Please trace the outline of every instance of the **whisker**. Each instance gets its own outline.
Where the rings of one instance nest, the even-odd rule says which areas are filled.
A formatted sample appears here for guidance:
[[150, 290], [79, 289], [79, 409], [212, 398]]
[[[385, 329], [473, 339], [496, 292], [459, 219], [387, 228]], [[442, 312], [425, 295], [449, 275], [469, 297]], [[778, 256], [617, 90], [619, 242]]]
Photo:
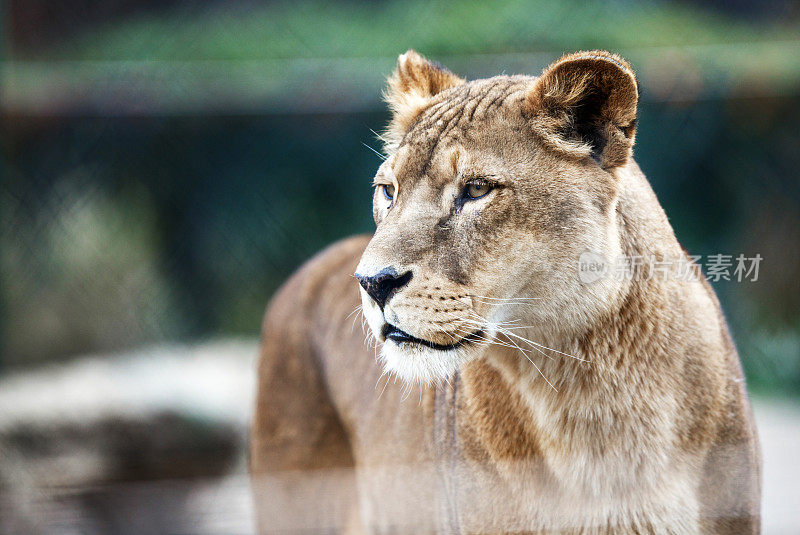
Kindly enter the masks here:
[[362, 142], [362, 145], [369, 149], [371, 151], [379, 157], [382, 161], [386, 161], [386, 156], [385, 156], [381, 153], [367, 144]]
[[[555, 359], [551, 356], [543, 352], [542, 350], [535, 346], [532, 346], [532, 349], [536, 351], [541, 354], [547, 358], [551, 360]], [[517, 344], [512, 341], [516, 347], [520, 347]], [[506, 336], [509, 334], [507, 333], [501, 333]], [[523, 352], [527, 350], [523, 350], [520, 348]]]
[[355, 314], [362, 308], [362, 305], [359, 305], [355, 307], [355, 309], [344, 319], [347, 319], [354, 315]]
[[363, 309], [361, 315], [361, 322], [362, 334], [367, 334], [367, 322], [366, 318], [363, 313]]
[[541, 370], [531, 358], [527, 355], [525, 351], [512, 341], [512, 342], [535, 368], [538, 372], [552, 389], [556, 392], [559, 392], [550, 381], [546, 377]]
[[370, 132], [375, 135], [377, 139], [385, 143], [389, 142], [388, 141], [384, 136], [375, 131], [371, 128], [369, 128]]
[[[382, 396], [388, 384], [391, 379], [391, 375], [384, 372], [385, 373], [380, 376], [386, 375], [386, 380], [382, 389], [378, 397], [379, 400]], [[377, 388], [377, 384], [376, 382], [376, 386]], [[379, 380], [380, 382], [380, 377]]]
[[488, 337], [485, 335], [478, 334], [473, 331], [469, 331], [459, 328], [455, 328], [456, 331], [466, 335], [464, 338], [471, 337], [475, 339], [480, 340], [491, 343], [496, 343], [497, 341]]
[[388, 373], [385, 371], [383, 371], [379, 376], [377, 380], [375, 385], [374, 390], [376, 390], [378, 385], [380, 382], [380, 380]]
[[507, 334], [514, 337], [524, 341], [532, 345], [544, 348], [574, 359], [584, 362], [590, 362], [590, 361], [578, 357], [543, 345], [532, 341], [524, 337], [518, 335], [514, 333], [509, 332], [505, 334]]
[[[532, 345], [546, 349], [574, 359], [583, 362], [591, 362], [590, 360], [584, 359], [568, 353], [554, 349], [521, 336], [508, 330], [513, 329], [518, 329], [529, 328], [524, 326], [506, 327], [502, 322], [494, 325], [500, 332], [504, 332], [504, 334], [512, 336]], [[470, 314], [485, 321], [485, 319], [473, 311], [469, 311]]]
[[514, 305], [531, 305], [531, 303], [529, 302], [499, 302], [499, 303], [484, 301], [480, 299], [475, 299], [476, 302], [483, 304], [499, 306]]
[[406, 382], [404, 387], [403, 389], [403, 393], [401, 399], [401, 403], [407, 400], [410, 395], [412, 388], [412, 383], [408, 382]]
[[356, 320], [358, 319], [358, 317], [357, 313], [361, 311], [362, 305], [358, 305], [345, 319], [345, 321], [352, 316], [354, 316], [351, 326], [351, 333], [353, 332]]
[[534, 297], [519, 297], [501, 298], [486, 296], [482, 296], [474, 294], [469, 294], [470, 297], [476, 297], [481, 299], [501, 301], [516, 301], [539, 300], [542, 298]]

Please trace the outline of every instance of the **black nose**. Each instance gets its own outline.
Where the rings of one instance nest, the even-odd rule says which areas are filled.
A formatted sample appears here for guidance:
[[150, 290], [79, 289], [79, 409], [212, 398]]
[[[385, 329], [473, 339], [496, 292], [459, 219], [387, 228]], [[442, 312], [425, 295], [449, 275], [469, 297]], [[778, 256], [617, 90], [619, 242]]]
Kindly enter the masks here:
[[390, 267], [382, 270], [374, 275], [369, 276], [356, 273], [355, 276], [364, 289], [379, 306], [382, 311], [386, 302], [393, 291], [406, 285], [412, 279], [412, 272], [408, 271], [401, 275], [398, 275], [396, 270]]

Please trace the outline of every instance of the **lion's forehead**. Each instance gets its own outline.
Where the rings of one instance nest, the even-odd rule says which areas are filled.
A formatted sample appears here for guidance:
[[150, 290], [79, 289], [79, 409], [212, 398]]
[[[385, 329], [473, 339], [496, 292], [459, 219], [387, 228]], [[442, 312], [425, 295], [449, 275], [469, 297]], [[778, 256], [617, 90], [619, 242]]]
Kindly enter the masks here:
[[429, 106], [422, 110], [406, 136], [407, 141], [420, 137], [425, 138], [433, 137], [438, 138], [446, 137], [447, 133], [458, 127], [468, 128], [475, 119], [481, 119], [493, 110], [499, 109], [509, 101], [514, 102], [513, 96], [523, 99], [526, 93], [525, 89], [529, 87], [533, 78], [525, 76], [497, 76], [497, 77], [469, 82], [444, 91], [432, 100]]
[[447, 149], [463, 142], [480, 140], [481, 136], [486, 134], [486, 122], [502, 108], [511, 106], [525, 98], [526, 90], [533, 78], [525, 76], [499, 76], [489, 79], [472, 81], [442, 92], [419, 115], [403, 139], [392, 163], [393, 171], [400, 180], [414, 181], [429, 174], [437, 157], [446, 156], [443, 165], [455, 165], [456, 153]]

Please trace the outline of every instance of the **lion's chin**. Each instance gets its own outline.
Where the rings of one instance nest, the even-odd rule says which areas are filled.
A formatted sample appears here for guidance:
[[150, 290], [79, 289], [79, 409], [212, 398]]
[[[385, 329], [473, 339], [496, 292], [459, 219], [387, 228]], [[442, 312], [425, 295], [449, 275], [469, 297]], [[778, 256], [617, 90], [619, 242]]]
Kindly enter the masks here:
[[458, 347], [444, 350], [436, 349], [413, 343], [399, 343], [388, 338], [383, 344], [380, 354], [380, 359], [386, 371], [397, 376], [406, 383], [427, 385], [447, 380], [454, 375], [460, 367], [476, 357], [476, 350], [470, 346]]

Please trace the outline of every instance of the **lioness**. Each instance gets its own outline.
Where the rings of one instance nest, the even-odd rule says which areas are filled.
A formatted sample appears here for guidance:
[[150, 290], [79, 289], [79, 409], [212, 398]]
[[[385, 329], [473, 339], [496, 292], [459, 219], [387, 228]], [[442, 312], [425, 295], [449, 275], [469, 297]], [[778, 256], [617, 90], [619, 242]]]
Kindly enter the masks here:
[[[605, 51], [580, 52], [560, 58], [538, 77], [504, 76], [468, 82], [411, 51], [401, 55], [385, 95], [394, 114], [385, 137], [387, 158], [376, 173], [373, 206], [376, 234], [338, 242], [304, 266], [274, 298], [264, 323], [256, 413], [252, 431], [251, 462], [260, 529], [313, 529], [356, 532], [543, 533], [752, 533], [759, 532], [760, 452], [740, 364], [713, 290], [702, 276], [653, 273], [652, 262], [690, 264], [644, 175], [632, 158], [638, 95], [637, 79], [626, 60]], [[375, 344], [372, 348], [352, 325], [359, 302]], [[578, 261], [588, 254], [599, 273], [583, 278]], [[619, 259], [650, 259], [628, 264], [622, 276], [615, 276]]]

